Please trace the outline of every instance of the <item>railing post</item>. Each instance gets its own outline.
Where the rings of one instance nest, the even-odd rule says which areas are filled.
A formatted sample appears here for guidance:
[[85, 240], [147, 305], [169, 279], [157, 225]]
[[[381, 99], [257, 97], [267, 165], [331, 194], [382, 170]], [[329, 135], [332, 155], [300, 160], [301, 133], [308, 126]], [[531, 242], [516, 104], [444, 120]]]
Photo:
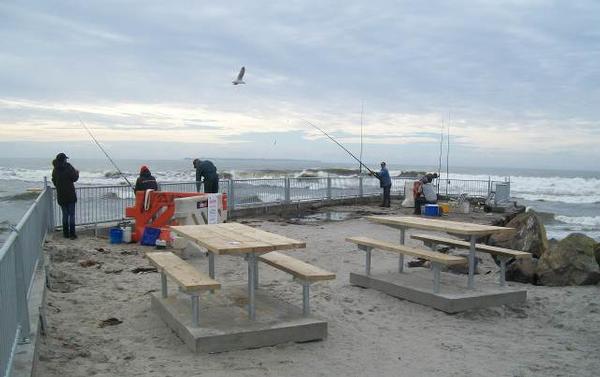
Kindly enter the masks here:
[[291, 202], [290, 183], [290, 179], [289, 177], [285, 177], [285, 183], [284, 188], [285, 186], [284, 195], [284, 201], [287, 205], [288, 204]]
[[329, 175], [327, 178], [327, 199], [330, 200], [332, 199], [332, 183], [331, 178]]
[[24, 275], [23, 256], [22, 247], [23, 245], [24, 235], [18, 234], [15, 240], [17, 244], [15, 248], [15, 275], [16, 279], [15, 284], [16, 290], [17, 312], [18, 320], [20, 328], [18, 340], [19, 344], [26, 344], [30, 342], [30, 334], [31, 332], [29, 320], [29, 315], [27, 297], [28, 288], [27, 280]]
[[229, 182], [228, 197], [228, 203], [229, 211], [232, 213], [235, 209], [235, 201], [234, 184], [234, 180], [230, 178]]
[[361, 174], [359, 177], [359, 196], [361, 199], [364, 195], [363, 182], [363, 177]]
[[487, 197], [489, 197], [491, 193], [492, 184], [491, 183], [491, 176], [488, 176], [488, 184]]
[[47, 228], [48, 232], [52, 232], [54, 229], [54, 205], [53, 200], [52, 189], [49, 185], [48, 182], [47, 177], [44, 177], [44, 188], [46, 192], [46, 204], [48, 207], [48, 221]]

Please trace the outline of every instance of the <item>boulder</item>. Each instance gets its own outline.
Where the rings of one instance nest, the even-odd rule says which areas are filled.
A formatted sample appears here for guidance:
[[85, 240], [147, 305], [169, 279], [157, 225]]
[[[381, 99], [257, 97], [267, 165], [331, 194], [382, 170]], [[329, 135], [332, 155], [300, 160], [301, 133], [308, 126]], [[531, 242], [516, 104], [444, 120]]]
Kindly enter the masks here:
[[506, 280], [532, 284], [538, 284], [537, 268], [538, 260], [537, 258], [525, 258], [523, 259], [515, 260], [511, 263], [507, 265], [506, 270]]
[[549, 248], [545, 228], [541, 220], [533, 210], [520, 214], [509, 221], [505, 226], [515, 228], [517, 232], [509, 232], [492, 235], [489, 240], [488, 244], [495, 246], [517, 250], [525, 251], [533, 254], [535, 258], [541, 257]]
[[600, 268], [595, 250], [597, 250], [597, 243], [591, 238], [583, 234], [573, 233], [568, 236], [541, 257], [538, 263], [537, 270], [539, 281], [542, 285], [556, 286], [573, 285], [588, 285], [600, 282]]

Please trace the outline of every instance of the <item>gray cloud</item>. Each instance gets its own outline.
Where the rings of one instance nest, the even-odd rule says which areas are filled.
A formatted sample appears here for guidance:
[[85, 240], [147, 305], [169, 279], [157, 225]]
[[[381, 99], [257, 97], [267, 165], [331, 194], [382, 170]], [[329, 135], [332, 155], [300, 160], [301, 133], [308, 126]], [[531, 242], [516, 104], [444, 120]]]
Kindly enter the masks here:
[[[598, 136], [600, 113], [600, 31], [600, 3], [591, 0], [574, 2], [554, 1], [373, 1], [368, 2], [260, 1], [221, 4], [190, 1], [174, 4], [155, 1], [111, 1], [81, 2], [53, 1], [7, 1], [0, 5], [0, 99], [92, 104], [101, 103], [182, 104], [187, 108], [197, 107], [254, 118], [259, 131], [263, 123], [308, 117], [318, 118], [338, 136], [354, 139], [361, 100], [366, 101], [366, 123], [376, 138], [407, 137], [434, 141], [438, 136], [430, 129], [419, 132], [393, 120], [400, 114], [420, 115], [428, 120], [411, 122], [413, 129], [420, 122], [432, 127], [451, 114], [455, 141], [472, 148], [485, 142], [485, 136], [468, 137], [468, 132], [497, 136], [504, 126], [531, 140], [538, 134], [539, 144], [529, 146], [543, 154], [554, 148], [578, 155], [585, 139]], [[188, 114], [173, 124], [174, 117], [134, 111], [115, 114], [86, 114], [88, 120], [108, 129], [200, 129], [221, 132], [236, 125], [236, 120]], [[3, 122], [45, 122], [54, 127], [71, 127], [68, 113], [27, 109], [3, 109], [0, 118]], [[233, 89], [229, 83], [241, 65], [247, 65], [247, 87]], [[503, 145], [489, 145], [507, 153], [525, 153], [523, 146], [514, 146], [509, 137]], [[301, 128], [293, 123], [281, 125], [287, 131]], [[571, 141], [558, 147], [556, 139]]]

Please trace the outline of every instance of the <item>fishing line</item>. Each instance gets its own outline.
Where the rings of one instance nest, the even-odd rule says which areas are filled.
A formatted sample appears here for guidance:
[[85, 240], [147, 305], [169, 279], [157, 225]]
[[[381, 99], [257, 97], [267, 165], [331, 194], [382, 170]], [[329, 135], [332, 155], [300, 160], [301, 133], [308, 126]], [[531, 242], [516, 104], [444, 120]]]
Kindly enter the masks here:
[[122, 172], [117, 165], [105, 150], [94, 136], [91, 131], [80, 118], [79, 120], [80, 122], [88, 133], [95, 143], [99, 148], [105, 155], [115, 168], [122, 178], [124, 178], [128, 185], [133, 189], [134, 189], [134, 187], [124, 174]]
[[301, 120], [318, 130], [326, 136], [340, 147], [364, 167], [373, 175], [378, 176], [378, 174], [373, 171], [367, 166], [359, 159], [340, 143], [328, 134], [323, 130], [314, 124], [304, 119]]

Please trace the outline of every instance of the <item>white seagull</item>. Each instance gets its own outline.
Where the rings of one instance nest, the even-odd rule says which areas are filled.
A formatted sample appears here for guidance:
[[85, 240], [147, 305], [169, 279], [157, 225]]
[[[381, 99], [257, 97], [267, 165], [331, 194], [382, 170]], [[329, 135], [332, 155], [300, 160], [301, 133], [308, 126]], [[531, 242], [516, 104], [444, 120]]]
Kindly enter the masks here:
[[245, 84], [244, 80], [243, 82], [243, 77], [245, 73], [245, 67], [242, 67], [238, 75], [236, 80], [232, 81], [233, 86], [234, 85]]

